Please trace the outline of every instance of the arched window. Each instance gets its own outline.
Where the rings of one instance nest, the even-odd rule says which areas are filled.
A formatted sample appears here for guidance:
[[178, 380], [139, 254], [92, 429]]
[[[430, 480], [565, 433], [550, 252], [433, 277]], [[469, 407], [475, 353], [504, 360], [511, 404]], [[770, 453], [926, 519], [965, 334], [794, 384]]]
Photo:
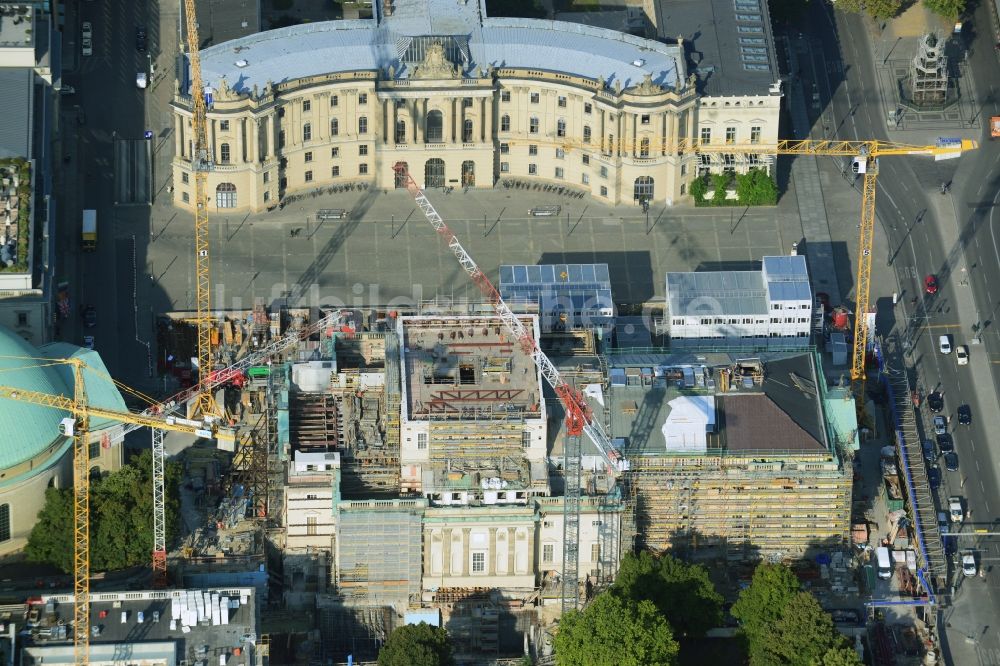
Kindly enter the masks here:
[[229, 143], [221, 143], [220, 146], [220, 162], [223, 164], [229, 164], [231, 155], [230, 147]]
[[237, 190], [235, 185], [231, 183], [225, 182], [219, 184], [216, 189], [216, 196], [217, 208], [235, 208], [237, 200]]
[[406, 188], [407, 184], [407, 180], [405, 174], [408, 170], [408, 164], [405, 162], [397, 162], [395, 165], [394, 172], [395, 188], [399, 189]]
[[443, 128], [443, 116], [441, 111], [433, 110], [426, 115], [426, 128], [425, 130], [426, 142], [437, 143], [444, 141]]
[[473, 142], [473, 135], [474, 125], [472, 119], [465, 119], [463, 123], [462, 141], [464, 143]]
[[475, 187], [475, 162], [470, 160], [468, 161], [464, 161], [461, 166], [461, 180], [463, 187]]
[[500, 132], [510, 132], [510, 127], [511, 121], [509, 115], [506, 114], [501, 117], [500, 126]]
[[302, 131], [302, 136], [303, 142], [307, 142], [311, 140], [311, 123], [304, 123]]
[[653, 199], [654, 191], [654, 182], [652, 178], [648, 176], [640, 176], [634, 180], [634, 199], [639, 202], [650, 201]]
[[406, 133], [406, 124], [405, 120], [397, 120], [395, 130], [395, 142], [398, 144], [405, 144], [407, 140]]
[[583, 127], [583, 142], [588, 144], [591, 142], [592, 134], [591, 128], [588, 124]]
[[539, 130], [539, 121], [537, 117], [531, 117], [529, 120], [529, 133], [533, 134], [537, 134]]
[[339, 136], [339, 119], [331, 119], [330, 124], [330, 132], [331, 136]]
[[649, 157], [650, 145], [650, 141], [648, 137], [645, 137], [640, 140], [640, 144], [639, 157], [646, 158], [644, 157]]
[[557, 122], [557, 137], [566, 137], [566, 121], [563, 119], [559, 119]]
[[443, 160], [439, 158], [431, 158], [425, 164], [424, 188], [445, 187], [445, 165]]

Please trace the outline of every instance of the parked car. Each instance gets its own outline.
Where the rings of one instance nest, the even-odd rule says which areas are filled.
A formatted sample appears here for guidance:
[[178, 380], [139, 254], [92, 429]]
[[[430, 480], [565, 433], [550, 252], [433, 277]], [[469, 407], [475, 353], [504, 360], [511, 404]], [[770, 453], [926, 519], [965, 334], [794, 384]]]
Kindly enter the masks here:
[[946, 355], [951, 353], [952, 349], [950, 338], [948, 335], [940, 335], [939, 338], [939, 350], [941, 354]]
[[88, 305], [83, 309], [82, 316], [85, 327], [92, 328], [96, 326], [97, 320], [96, 308], [92, 305]]
[[948, 514], [945, 512], [937, 512], [937, 519], [940, 532], [943, 537], [949, 534], [950, 528], [950, 524]]
[[93, 350], [95, 343], [95, 338], [92, 334], [83, 336], [84, 346], [88, 349]]
[[928, 482], [932, 490], [936, 490], [940, 487], [942, 479], [940, 469], [936, 466], [929, 466], [927, 472]]
[[924, 284], [925, 292], [929, 295], [933, 295], [937, 293], [938, 289], [938, 282], [936, 276], [932, 274], [930, 274], [925, 277]]
[[85, 21], [81, 23], [81, 34], [82, 54], [85, 56], [91, 56], [93, 53], [93, 31], [91, 22]]
[[91, 38], [83, 38], [81, 41], [82, 47], [81, 51], [83, 56], [93, 56], [93, 46]]
[[135, 34], [136, 50], [140, 53], [145, 53], [147, 49], [147, 33], [145, 28], [141, 27], [136, 27]]
[[967, 404], [963, 404], [958, 407], [957, 414], [959, 424], [964, 425], [970, 425], [972, 422], [972, 415], [970, 406]]
[[947, 422], [946, 418], [942, 415], [939, 414], [933, 417], [933, 423], [934, 431], [936, 435], [943, 435], [947, 433]]
[[856, 609], [831, 609], [829, 612], [835, 623], [845, 624], [862, 625], [861, 613]]
[[944, 407], [943, 395], [940, 392], [936, 391], [931, 393], [927, 396], [927, 403], [929, 410], [933, 413], [937, 413], [942, 411]]
[[943, 434], [936, 437], [939, 451], [943, 454], [955, 451], [954, 440], [950, 434]]
[[136, 75], [136, 82], [137, 88], [142, 89], [146, 89], [148, 84], [148, 80], [146, 72], [138, 72]]
[[58, 92], [62, 95], [72, 95], [76, 92], [74, 87], [66, 84], [62, 84]]
[[969, 360], [968, 347], [964, 345], [960, 345], [955, 348], [956, 354], [956, 360], [958, 365], [968, 365]]
[[959, 470], [959, 459], [957, 455], [958, 454], [953, 451], [944, 454], [944, 460], [946, 469], [951, 472], [955, 472]]
[[961, 560], [963, 573], [966, 576], [973, 576], [977, 575], [977, 567], [974, 554], [972, 551], [963, 551]]
[[934, 442], [929, 439], [925, 439], [922, 444], [923, 456], [926, 462], [933, 463], [937, 460], [937, 453]]

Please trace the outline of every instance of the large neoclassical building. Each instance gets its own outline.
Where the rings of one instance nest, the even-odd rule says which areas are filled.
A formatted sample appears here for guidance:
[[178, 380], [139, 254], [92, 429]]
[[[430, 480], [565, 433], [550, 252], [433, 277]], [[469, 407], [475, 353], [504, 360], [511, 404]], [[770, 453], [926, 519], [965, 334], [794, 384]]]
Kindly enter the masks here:
[[[376, 188], [402, 187], [396, 168], [402, 163], [420, 186], [493, 188], [507, 181], [539, 181], [584, 191], [606, 203], [682, 201], [698, 173], [772, 166], [769, 156], [683, 150], [684, 143], [763, 144], [776, 141], [781, 94], [774, 68], [766, 6], [763, 0], [736, 0], [736, 5], [706, 0], [706, 7], [728, 6], [730, 29], [719, 49], [726, 57], [743, 58], [742, 73], [757, 83], [714, 92], [700, 84], [712, 71], [688, 71], [687, 41], [682, 37], [669, 44], [605, 29], [558, 21], [486, 17], [485, 4], [476, 0], [382, 0], [374, 5], [374, 18], [309, 24], [260, 33], [211, 47], [200, 55], [209, 104], [207, 141], [214, 167], [208, 175], [210, 210], [237, 208], [258, 211], [277, 205], [286, 194], [362, 181]], [[179, 81], [173, 103], [175, 119], [174, 198], [178, 206], [193, 206], [191, 102], [189, 81]]]

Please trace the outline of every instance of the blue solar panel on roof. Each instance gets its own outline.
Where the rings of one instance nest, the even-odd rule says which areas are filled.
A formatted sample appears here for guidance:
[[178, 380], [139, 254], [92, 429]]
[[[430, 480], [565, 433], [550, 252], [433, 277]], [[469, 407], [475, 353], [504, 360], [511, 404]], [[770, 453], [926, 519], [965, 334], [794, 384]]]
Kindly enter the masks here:
[[517, 283], [523, 283], [527, 282], [527, 266], [514, 266], [514, 281]]
[[511, 266], [501, 265], [499, 271], [501, 284], [508, 283], [513, 281], [513, 270]]
[[554, 279], [554, 271], [552, 265], [541, 265], [541, 278], [543, 282], [547, 283], [551, 283]]

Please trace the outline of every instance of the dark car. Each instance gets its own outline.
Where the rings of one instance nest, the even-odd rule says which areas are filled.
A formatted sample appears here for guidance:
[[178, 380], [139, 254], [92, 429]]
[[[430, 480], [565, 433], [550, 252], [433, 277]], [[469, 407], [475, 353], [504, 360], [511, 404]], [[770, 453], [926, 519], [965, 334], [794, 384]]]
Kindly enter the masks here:
[[959, 424], [964, 425], [970, 425], [972, 422], [972, 418], [971, 409], [969, 405], [965, 404], [959, 406], [957, 412], [958, 420]]
[[934, 442], [928, 439], [924, 439], [922, 446], [924, 459], [929, 463], [934, 463], [937, 458], [937, 453]]
[[941, 474], [940, 469], [936, 466], [928, 467], [927, 474], [929, 484], [932, 490], [937, 490], [941, 484]]
[[944, 454], [955, 450], [954, 440], [950, 434], [937, 435], [937, 442], [940, 453]]
[[946, 554], [950, 556], [955, 554], [958, 550], [957, 538], [953, 537], [948, 537], [942, 538], [944, 545]]
[[931, 393], [927, 396], [927, 401], [928, 407], [932, 413], [937, 413], [942, 411], [944, 407], [943, 395], [940, 392], [936, 391]]
[[82, 315], [85, 327], [92, 328], [96, 326], [97, 318], [96, 308], [92, 305], [87, 305], [84, 309]]
[[944, 454], [944, 460], [946, 468], [949, 471], [954, 472], [959, 470], [959, 460], [957, 454], [953, 451]]
[[147, 33], [145, 28], [141, 27], [136, 27], [135, 33], [136, 49], [139, 53], [145, 53], [147, 49]]

